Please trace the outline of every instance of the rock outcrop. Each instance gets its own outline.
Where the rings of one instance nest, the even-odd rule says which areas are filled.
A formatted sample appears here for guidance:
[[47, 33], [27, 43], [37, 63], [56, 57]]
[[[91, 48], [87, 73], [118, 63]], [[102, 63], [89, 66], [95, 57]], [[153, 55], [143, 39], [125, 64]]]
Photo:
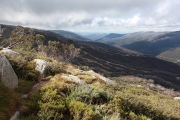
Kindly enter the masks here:
[[16, 88], [18, 85], [18, 78], [11, 65], [5, 56], [0, 53], [0, 79], [3, 84], [8, 87], [14, 89], [12, 88]]
[[19, 55], [19, 53], [7, 48], [3, 48], [0, 52], [1, 53], [3, 53], [7, 55]]
[[46, 60], [38, 59], [34, 59], [35, 64], [36, 62], [36, 66], [35, 70], [39, 71], [41, 75], [44, 75], [45, 69], [49, 66], [48, 62], [44, 61]]
[[180, 100], [180, 97], [174, 97], [174, 100]]
[[72, 75], [64, 74], [63, 73], [61, 77], [64, 78], [71, 80], [79, 84], [84, 84], [84, 81], [83, 81], [76, 76]]
[[18, 111], [16, 111], [12, 117], [11, 116], [10, 120], [19, 120], [20, 112]]

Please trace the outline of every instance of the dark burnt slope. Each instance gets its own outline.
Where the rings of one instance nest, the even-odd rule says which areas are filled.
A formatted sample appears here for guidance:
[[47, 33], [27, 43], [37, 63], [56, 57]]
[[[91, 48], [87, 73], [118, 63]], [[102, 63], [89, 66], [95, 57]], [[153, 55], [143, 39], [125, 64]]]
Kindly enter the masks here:
[[74, 64], [81, 65], [86, 65], [92, 67], [90, 68], [94, 70], [97, 72], [101, 73], [106, 76], [112, 76], [131, 75], [138, 76], [150, 79], [154, 79], [155, 83], [160, 84], [169, 88], [171, 88], [180, 89], [180, 80], [177, 79], [180, 75], [180, 66], [176, 64], [158, 59], [153, 57], [143, 56], [138, 56], [134, 54], [128, 53], [125, 52], [120, 49], [118, 50], [111, 49], [113, 48], [108, 49], [106, 45], [95, 45], [88, 42], [80, 42], [82, 43], [77, 43], [82, 46], [81, 47], [81, 53], [73, 62]]

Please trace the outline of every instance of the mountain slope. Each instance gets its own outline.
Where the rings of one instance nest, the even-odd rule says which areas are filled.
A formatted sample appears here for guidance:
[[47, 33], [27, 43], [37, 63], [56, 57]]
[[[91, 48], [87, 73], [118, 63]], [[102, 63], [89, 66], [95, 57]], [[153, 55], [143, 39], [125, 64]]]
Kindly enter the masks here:
[[126, 34], [119, 34], [115, 33], [111, 33], [101, 38], [96, 40], [98, 42], [105, 41], [109, 41], [110, 44], [111, 40], [111, 39], [118, 38], [119, 38], [125, 35]]
[[64, 37], [72, 40], [84, 41], [88, 41], [90, 40], [77, 34], [72, 32], [61, 30], [53, 30], [53, 32], [57, 33]]
[[163, 32], [137, 32], [133, 33], [127, 34], [126, 35], [110, 39], [107, 39], [101, 40], [101, 42], [106, 43], [111, 42], [115, 44], [113, 45], [120, 46], [121, 46], [129, 44], [136, 42], [143, 41], [151, 41], [155, 38], [160, 35], [162, 35], [165, 33]]
[[112, 76], [129, 75], [133, 75], [142, 77], [155, 80], [155, 84], [156, 83], [172, 88], [171, 87], [179, 89], [176, 85], [180, 86], [180, 82], [176, 79], [179, 79], [177, 78], [180, 74], [180, 66], [179, 66], [175, 64], [158, 59], [152, 57], [142, 56], [135, 56], [137, 55], [127, 53], [120, 50], [119, 51], [115, 51], [94, 45], [89, 45], [89, 43], [83, 43], [83, 48], [81, 48], [82, 51], [80, 56], [79, 57], [75, 59], [74, 63], [80, 65], [85, 65], [89, 66], [94, 70], [103, 74], [106, 76]]
[[180, 44], [180, 32], [178, 31], [176, 32], [138, 32], [125, 35], [121, 37], [111, 39], [101, 40], [100, 42], [106, 43], [117, 47], [122, 47], [135, 51], [142, 53], [146, 55], [150, 55], [156, 57], [173, 62], [178, 63], [180, 60], [179, 52]]
[[89, 39], [94, 41], [103, 37], [107, 35], [106, 33], [93, 33], [95, 34], [83, 35], [83, 36]]

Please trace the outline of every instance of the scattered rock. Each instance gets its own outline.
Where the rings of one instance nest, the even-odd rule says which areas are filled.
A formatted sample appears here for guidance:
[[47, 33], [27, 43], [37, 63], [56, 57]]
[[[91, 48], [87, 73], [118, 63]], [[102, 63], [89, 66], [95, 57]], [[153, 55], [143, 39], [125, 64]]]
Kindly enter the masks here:
[[18, 85], [18, 78], [11, 65], [7, 59], [4, 55], [0, 54], [0, 78], [2, 79], [0, 79], [4, 85], [10, 88], [12, 88], [12, 89], [17, 87]]
[[180, 100], [180, 97], [174, 97], [174, 100]]
[[20, 98], [24, 99], [28, 99], [27, 98], [29, 94], [25, 94]]
[[7, 48], [3, 48], [0, 52], [1, 53], [3, 53], [9, 55], [19, 55], [19, 53]]
[[72, 75], [62, 74], [62, 76], [60, 77], [72, 80], [77, 83], [82, 84], [84, 84], [84, 81], [83, 81], [76, 76]]
[[105, 82], [108, 83], [113, 83], [115, 82], [105, 77], [100, 75], [99, 78]]
[[36, 66], [35, 70], [39, 71], [41, 75], [44, 75], [45, 69], [49, 66], [48, 62], [44, 61], [46, 60], [38, 59], [34, 59], [35, 64], [36, 62]]
[[20, 112], [18, 111], [16, 111], [12, 117], [11, 116], [10, 120], [19, 120]]

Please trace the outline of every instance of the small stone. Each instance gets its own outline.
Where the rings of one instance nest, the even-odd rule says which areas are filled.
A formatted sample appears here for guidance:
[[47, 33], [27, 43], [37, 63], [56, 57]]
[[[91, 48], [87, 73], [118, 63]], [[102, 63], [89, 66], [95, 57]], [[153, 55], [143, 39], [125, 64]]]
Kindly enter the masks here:
[[82, 84], [84, 84], [84, 81], [83, 81], [76, 76], [72, 75], [68, 75], [64, 74], [60, 77], [72, 80], [77, 83]]
[[12, 117], [11, 116], [10, 120], [19, 120], [20, 112], [18, 111], [16, 111]]
[[27, 99], [28, 95], [29, 94], [25, 94], [20, 98], [25, 99]]

